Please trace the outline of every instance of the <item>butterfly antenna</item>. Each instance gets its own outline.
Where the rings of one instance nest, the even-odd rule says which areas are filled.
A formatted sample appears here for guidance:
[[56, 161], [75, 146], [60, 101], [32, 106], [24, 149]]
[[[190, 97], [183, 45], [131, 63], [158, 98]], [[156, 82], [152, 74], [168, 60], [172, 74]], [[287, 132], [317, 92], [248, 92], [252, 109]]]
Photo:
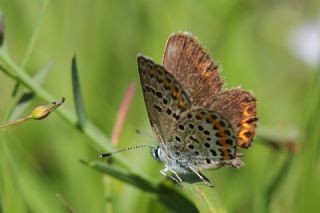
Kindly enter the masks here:
[[135, 149], [146, 148], [154, 148], [153, 146], [149, 145], [136, 145], [138, 146], [129, 147], [122, 149], [118, 150], [108, 153], [104, 153], [100, 155], [101, 158], [105, 158], [115, 155], [115, 154], [123, 152], [128, 151]]

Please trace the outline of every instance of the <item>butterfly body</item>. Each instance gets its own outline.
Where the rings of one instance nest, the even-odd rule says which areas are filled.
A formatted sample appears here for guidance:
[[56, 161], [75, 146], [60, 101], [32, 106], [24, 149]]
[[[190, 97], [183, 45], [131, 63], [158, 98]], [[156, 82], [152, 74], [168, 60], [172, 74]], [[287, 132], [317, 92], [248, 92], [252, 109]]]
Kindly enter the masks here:
[[[158, 148], [152, 149], [152, 156], [164, 163], [166, 167], [160, 172], [178, 182], [182, 181], [177, 173], [194, 173], [210, 186], [210, 181], [200, 171], [210, 169], [217, 169], [223, 166], [240, 167], [245, 164], [237, 156], [237, 146], [246, 148], [250, 146], [254, 136], [257, 119], [255, 110], [256, 104], [254, 96], [248, 91], [237, 89], [226, 90], [221, 92], [223, 81], [219, 78], [218, 67], [210, 58], [207, 53], [191, 34], [180, 33], [171, 35], [167, 43], [162, 66], [154, 63], [150, 58], [143, 56], [138, 56], [138, 67], [146, 106], [151, 126], [159, 142]], [[170, 171], [174, 176], [167, 175]]]

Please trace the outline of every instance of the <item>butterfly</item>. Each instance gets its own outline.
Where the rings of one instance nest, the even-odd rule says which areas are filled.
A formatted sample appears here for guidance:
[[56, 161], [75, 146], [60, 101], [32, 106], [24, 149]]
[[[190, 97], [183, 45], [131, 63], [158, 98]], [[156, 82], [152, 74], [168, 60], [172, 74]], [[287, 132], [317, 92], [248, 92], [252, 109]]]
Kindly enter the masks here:
[[152, 59], [141, 55], [137, 57], [139, 74], [146, 107], [152, 129], [158, 140], [159, 145], [151, 150], [153, 158], [163, 162], [165, 166], [161, 173], [179, 183], [183, 182], [178, 173], [194, 173], [208, 185], [212, 186], [211, 181], [201, 173], [202, 170], [217, 169], [223, 166], [239, 168], [244, 165], [238, 155], [238, 147], [249, 148], [254, 138], [258, 119], [256, 112], [256, 99], [251, 92], [238, 88], [222, 91], [223, 81], [219, 75], [218, 65], [212, 60], [207, 52], [195, 38], [190, 33], [177, 33], [170, 36], [166, 44], [163, 59], [163, 65], [155, 64]]

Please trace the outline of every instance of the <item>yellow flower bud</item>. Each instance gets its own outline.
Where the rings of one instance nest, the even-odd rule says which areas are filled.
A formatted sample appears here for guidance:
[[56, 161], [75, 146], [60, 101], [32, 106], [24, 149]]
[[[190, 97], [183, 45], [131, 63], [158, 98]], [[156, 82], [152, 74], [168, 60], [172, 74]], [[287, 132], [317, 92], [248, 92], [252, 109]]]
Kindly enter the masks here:
[[31, 114], [32, 118], [38, 120], [43, 119], [49, 115], [50, 113], [50, 107], [47, 106], [49, 105], [40, 105], [38, 106], [33, 109]]
[[59, 102], [52, 102], [51, 104], [45, 105], [40, 105], [36, 107], [32, 110], [31, 115], [32, 119], [40, 120], [45, 118], [52, 112], [58, 108], [65, 100], [65, 98], [61, 98], [63, 99]]

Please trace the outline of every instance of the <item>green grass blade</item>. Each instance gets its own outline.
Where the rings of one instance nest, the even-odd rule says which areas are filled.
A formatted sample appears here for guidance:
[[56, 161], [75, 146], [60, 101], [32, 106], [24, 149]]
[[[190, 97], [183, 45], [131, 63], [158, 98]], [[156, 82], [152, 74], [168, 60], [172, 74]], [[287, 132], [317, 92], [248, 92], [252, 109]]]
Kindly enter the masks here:
[[177, 212], [198, 212], [197, 209], [192, 202], [179, 192], [170, 187], [163, 184], [158, 184], [154, 181], [147, 181], [139, 175], [131, 173], [126, 170], [118, 169], [113, 166], [103, 162], [95, 161], [90, 162], [80, 161], [83, 163], [101, 172], [109, 175], [119, 180], [136, 187], [141, 190], [152, 194], [156, 195], [161, 202], [168, 207], [173, 210]]
[[73, 90], [74, 100], [76, 111], [77, 116], [78, 120], [78, 126], [81, 130], [84, 127], [86, 118], [85, 113], [83, 100], [81, 91], [80, 82], [79, 78], [77, 65], [76, 61], [76, 57], [75, 55], [72, 59], [72, 70], [71, 68], [72, 76], [72, 80]]
[[105, 163], [97, 161], [88, 162], [82, 161], [80, 162], [91, 167], [103, 173], [107, 174], [120, 180], [124, 182], [134, 186], [142, 190], [147, 192], [156, 193], [157, 191], [157, 185], [155, 182], [147, 181], [139, 176], [129, 172], [126, 170], [120, 169], [106, 163]]
[[214, 212], [221, 213], [227, 212], [224, 207], [221, 200], [220, 199], [214, 188], [209, 187], [205, 185], [187, 184], [186, 184], [184, 192], [186, 192], [184, 194], [196, 205], [200, 212], [204, 212], [205, 213], [209, 212], [216, 213]]
[[22, 68], [25, 68], [29, 60], [35, 45], [41, 28], [41, 25], [44, 19], [44, 15], [46, 14], [46, 10], [48, 6], [49, 2], [49, 0], [44, 0], [37, 19], [36, 24], [34, 28], [29, 42], [28, 41], [28, 46], [26, 52], [24, 56], [21, 64]]
[[[23, 68], [25, 68], [29, 60], [35, 45], [40, 31], [42, 21], [45, 14], [46, 9], [49, 3], [49, 0], [45, 0], [43, 3], [41, 10], [40, 8], [40, 13], [37, 19], [37, 22], [32, 33], [30, 40], [28, 43], [28, 46], [25, 54], [22, 61], [21, 66]], [[12, 94], [12, 97], [15, 97], [20, 87], [20, 83], [17, 81]]]

